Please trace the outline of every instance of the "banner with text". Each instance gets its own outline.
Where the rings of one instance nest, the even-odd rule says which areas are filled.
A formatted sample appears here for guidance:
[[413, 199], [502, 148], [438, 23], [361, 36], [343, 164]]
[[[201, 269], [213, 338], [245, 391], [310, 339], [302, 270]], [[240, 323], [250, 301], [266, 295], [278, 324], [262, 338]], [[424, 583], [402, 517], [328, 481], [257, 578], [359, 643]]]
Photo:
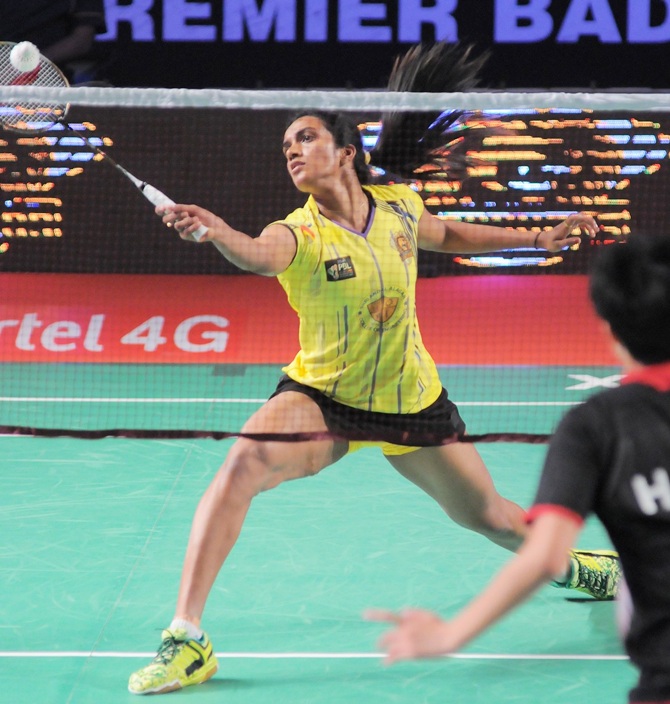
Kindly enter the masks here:
[[105, 0], [108, 31], [98, 37], [97, 46], [101, 59], [100, 73], [116, 85], [180, 87], [357, 87], [378, 87], [385, 83], [395, 56], [419, 41], [466, 41], [493, 53], [484, 75], [486, 85], [510, 87], [629, 86], [666, 88], [665, 54], [670, 35], [670, 0], [418, 0], [133, 0]]
[[[82, 274], [4, 274], [0, 275], [0, 362], [282, 364], [290, 361], [298, 349], [298, 321], [276, 279], [253, 276], [94, 275]], [[585, 276], [492, 276], [419, 279], [417, 298], [422, 337], [438, 364], [614, 364], [614, 359], [607, 346], [588, 299]], [[559, 301], [570, 302], [558, 309]]]

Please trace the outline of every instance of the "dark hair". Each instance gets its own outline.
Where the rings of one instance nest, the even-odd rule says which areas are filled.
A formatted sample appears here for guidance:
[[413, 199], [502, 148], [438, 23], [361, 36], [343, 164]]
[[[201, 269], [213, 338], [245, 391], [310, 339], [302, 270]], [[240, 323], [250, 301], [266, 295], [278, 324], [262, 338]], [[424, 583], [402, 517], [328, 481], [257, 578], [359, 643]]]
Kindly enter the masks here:
[[636, 360], [644, 364], [652, 364], [670, 361], [670, 236], [636, 235], [625, 244], [610, 245], [601, 250], [595, 260], [590, 277], [590, 294], [598, 315], [610, 324], [612, 331]]
[[[473, 111], [447, 110], [442, 112], [386, 112], [381, 115], [382, 128], [377, 144], [369, 154], [370, 165], [380, 168], [390, 176], [403, 179], [422, 178], [417, 170], [429, 165], [435, 169], [428, 174], [431, 179], [463, 178], [470, 163], [467, 151], [479, 148], [484, 137], [492, 131], [479, 125], [475, 130], [467, 128], [468, 119], [474, 115]], [[473, 56], [473, 47], [441, 42], [433, 44], [418, 44], [395, 60], [386, 90], [393, 92], [466, 92], [479, 84], [478, 74], [489, 55]], [[309, 116], [317, 117], [331, 133], [338, 148], [353, 144], [357, 150], [354, 167], [361, 183], [369, 183], [374, 179], [365, 158], [360, 132], [353, 117], [348, 114], [308, 110], [292, 115], [289, 124], [300, 117]]]
[[299, 118], [308, 116], [315, 117], [320, 120], [333, 137], [336, 147], [341, 148], [351, 144], [355, 147], [356, 153], [353, 164], [360, 183], [365, 184], [372, 182], [372, 175], [367, 165], [360, 132], [356, 122], [349, 114], [316, 110], [304, 110], [293, 115], [288, 120], [287, 127]]
[[[416, 170], [431, 165], [430, 179], [464, 178], [471, 162], [467, 152], [481, 148], [483, 139], [492, 133], [493, 129], [483, 127], [480, 121], [476, 129], [468, 128], [468, 121], [478, 112], [451, 109], [443, 111], [398, 112], [392, 110], [381, 115], [382, 129], [377, 143], [371, 153], [371, 162], [384, 170], [405, 178], [417, 178]], [[439, 43], [431, 44], [420, 44], [413, 47], [395, 61], [388, 83], [388, 91], [440, 93], [472, 91], [479, 83], [479, 73], [488, 58], [488, 53], [475, 56], [473, 45]]]

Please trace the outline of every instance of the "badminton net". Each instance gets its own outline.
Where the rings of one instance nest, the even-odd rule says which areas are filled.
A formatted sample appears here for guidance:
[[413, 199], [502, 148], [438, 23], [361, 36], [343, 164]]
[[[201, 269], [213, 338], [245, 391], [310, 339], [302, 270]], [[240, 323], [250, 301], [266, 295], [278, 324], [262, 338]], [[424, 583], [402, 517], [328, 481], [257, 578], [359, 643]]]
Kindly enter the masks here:
[[40, 135], [0, 133], [0, 280], [3, 294], [0, 300], [0, 428], [9, 433], [183, 437], [231, 437], [239, 434], [245, 420], [265, 401], [298, 348], [298, 322], [276, 280], [241, 272], [208, 244], [185, 243], [165, 228], [135, 188], [72, 135], [94, 140], [118, 162], [179, 202], [195, 202], [223, 216], [235, 228], [251, 235], [305, 203], [287, 174], [280, 144], [289, 116], [306, 109], [337, 110], [353, 114], [369, 150], [379, 136], [379, 115], [387, 109], [438, 112], [456, 109], [472, 110], [464, 129], [494, 128], [475, 150], [465, 179], [437, 179], [424, 174], [409, 184], [421, 195], [428, 210], [440, 218], [541, 231], [576, 211], [592, 212], [601, 227], [598, 237], [557, 254], [526, 248], [475, 256], [419, 252], [417, 302], [422, 336], [473, 439], [545, 441], [561, 415], [596, 391], [619, 383], [619, 369], [601, 334], [588, 299], [587, 276], [591, 259], [601, 247], [624, 246], [628, 237], [670, 230], [669, 190], [670, 101], [665, 94], [481, 93], [433, 95], [335, 91], [232, 91], [94, 88], [4, 88], [0, 104], [32, 91], [36, 100], [68, 101], [68, 130], [59, 125]]

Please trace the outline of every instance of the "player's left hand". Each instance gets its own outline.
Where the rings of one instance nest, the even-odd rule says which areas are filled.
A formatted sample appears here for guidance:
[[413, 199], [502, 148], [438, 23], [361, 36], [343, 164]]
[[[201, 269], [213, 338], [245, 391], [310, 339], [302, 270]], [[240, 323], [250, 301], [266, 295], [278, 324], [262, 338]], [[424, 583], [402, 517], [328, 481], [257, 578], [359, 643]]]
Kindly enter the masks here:
[[592, 216], [582, 212], [571, 215], [558, 225], [550, 230], [541, 231], [537, 240], [537, 246], [551, 252], [558, 252], [565, 248], [578, 244], [581, 240], [580, 234], [574, 231], [584, 231], [590, 238], [594, 238], [598, 231], [598, 226]]
[[398, 612], [374, 609], [365, 612], [363, 617], [367, 620], [383, 622], [393, 624], [394, 628], [386, 632], [379, 640], [379, 647], [386, 652], [384, 663], [389, 664], [404, 660], [437, 657], [452, 652], [457, 647], [451, 636], [450, 624], [442, 619], [436, 614], [426, 610], [414, 609], [409, 609]]

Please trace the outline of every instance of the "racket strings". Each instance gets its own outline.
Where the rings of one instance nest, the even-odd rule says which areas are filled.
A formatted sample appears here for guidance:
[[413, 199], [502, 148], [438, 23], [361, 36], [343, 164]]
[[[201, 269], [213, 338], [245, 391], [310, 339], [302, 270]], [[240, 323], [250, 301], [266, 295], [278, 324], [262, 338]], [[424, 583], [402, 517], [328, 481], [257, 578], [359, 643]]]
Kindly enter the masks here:
[[[59, 101], [16, 100], [12, 99], [0, 101], [0, 125], [6, 128], [14, 130], [37, 131], [47, 130], [66, 115], [69, 105]], [[12, 86], [27, 85], [41, 87], [68, 87], [68, 81], [59, 69], [47, 60], [41, 58], [36, 68], [32, 71], [22, 72], [13, 67], [10, 60], [10, 55], [13, 44], [9, 43], [0, 43], [0, 86]]]

